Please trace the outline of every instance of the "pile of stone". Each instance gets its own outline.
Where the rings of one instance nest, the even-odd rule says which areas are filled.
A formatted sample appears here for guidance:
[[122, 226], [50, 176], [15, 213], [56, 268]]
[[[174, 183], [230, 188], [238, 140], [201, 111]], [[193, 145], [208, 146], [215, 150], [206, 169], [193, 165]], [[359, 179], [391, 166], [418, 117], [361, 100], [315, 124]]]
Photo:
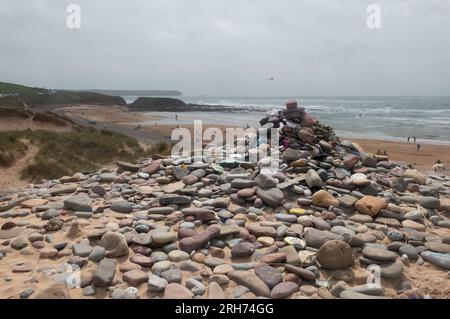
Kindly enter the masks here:
[[340, 141], [325, 131], [320, 134], [308, 115], [291, 102], [287, 109], [267, 121], [280, 128], [282, 161], [278, 171], [268, 174], [262, 172], [266, 159], [233, 167], [202, 163], [181, 164], [168, 157], [159, 156], [134, 164], [119, 162], [117, 170], [103, 169], [93, 173], [79, 173], [31, 186], [0, 203], [0, 298], [170, 298], [174, 299], [191, 298], [401, 298], [448, 297], [450, 293], [450, 177], [439, 175], [426, 176], [386, 157], [369, 154], [351, 141]]

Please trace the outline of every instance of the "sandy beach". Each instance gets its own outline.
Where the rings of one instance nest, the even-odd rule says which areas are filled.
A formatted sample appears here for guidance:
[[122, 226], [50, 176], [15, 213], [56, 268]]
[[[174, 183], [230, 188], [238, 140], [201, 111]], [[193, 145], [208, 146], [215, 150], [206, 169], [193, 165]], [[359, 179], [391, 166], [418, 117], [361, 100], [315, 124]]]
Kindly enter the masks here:
[[[92, 106], [84, 105], [86, 106], [68, 107], [59, 110], [68, 116], [73, 117], [87, 121], [95, 121], [109, 129], [122, 131], [122, 133], [131, 135], [146, 144], [156, 143], [161, 141], [170, 142], [170, 137], [172, 132], [177, 126], [169, 124], [159, 124], [158, 120], [162, 118], [161, 115], [153, 116], [148, 113], [140, 113], [130, 112], [124, 107], [119, 106], [107, 107]], [[357, 139], [349, 137], [341, 136], [340, 139], [348, 139], [357, 143], [363, 147], [366, 152], [376, 154], [379, 149], [383, 153], [385, 150], [391, 160], [412, 164], [415, 168], [425, 173], [432, 171], [432, 167], [437, 160], [441, 160], [446, 168], [444, 172], [448, 174], [450, 171], [450, 145], [444, 145], [424, 143], [419, 140], [417, 142], [421, 144], [421, 150], [417, 151], [415, 143], [400, 142], [377, 139]], [[222, 124], [218, 125], [208, 124], [203, 126], [203, 130], [213, 127], [217, 127], [224, 132], [227, 126]], [[188, 129], [193, 133], [193, 125], [183, 125], [178, 126]]]
[[352, 141], [362, 146], [365, 151], [375, 154], [380, 150], [382, 152], [386, 151], [390, 159], [397, 162], [404, 162], [408, 164], [412, 164], [414, 168], [426, 173], [433, 171], [432, 167], [437, 160], [441, 160], [447, 169], [445, 172], [448, 174], [450, 166], [450, 146], [444, 145], [428, 144], [420, 143], [421, 145], [420, 151], [418, 151], [414, 143], [386, 141], [373, 139], [360, 139], [348, 138]]

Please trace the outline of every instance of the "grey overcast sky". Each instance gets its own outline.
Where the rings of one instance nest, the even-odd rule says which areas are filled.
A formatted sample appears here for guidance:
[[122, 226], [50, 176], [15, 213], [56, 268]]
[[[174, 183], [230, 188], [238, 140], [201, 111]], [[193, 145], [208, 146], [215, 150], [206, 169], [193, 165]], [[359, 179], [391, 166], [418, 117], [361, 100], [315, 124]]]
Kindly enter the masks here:
[[[179, 89], [186, 95], [231, 95], [260, 96], [303, 95], [450, 95], [450, 1], [445, 0], [122, 0], [0, 0], [0, 81], [19, 83], [42, 87], [68, 89]], [[81, 6], [81, 29], [67, 29], [67, 6], [73, 2]], [[367, 29], [367, 5], [375, 3], [381, 6], [381, 29]], [[275, 81], [267, 80], [272, 75]]]

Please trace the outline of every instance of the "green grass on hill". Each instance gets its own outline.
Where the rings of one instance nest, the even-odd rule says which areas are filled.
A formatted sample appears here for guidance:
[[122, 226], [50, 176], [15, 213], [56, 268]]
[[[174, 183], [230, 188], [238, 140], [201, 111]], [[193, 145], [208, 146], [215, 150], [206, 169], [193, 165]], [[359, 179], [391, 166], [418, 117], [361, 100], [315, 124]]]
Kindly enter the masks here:
[[[40, 130], [32, 131], [33, 130], [0, 132], [0, 164], [4, 166], [10, 166], [27, 151], [27, 146], [20, 141], [24, 139], [40, 148], [32, 163], [25, 167], [22, 172], [22, 178], [29, 181], [38, 182], [43, 179], [55, 179], [66, 175], [70, 176], [77, 172], [93, 171], [118, 160], [134, 162], [149, 155], [153, 152], [144, 150], [135, 139], [121, 134], [109, 131], [98, 131], [92, 128], [78, 127], [72, 132], [56, 132]], [[164, 146], [158, 146], [158, 151], [164, 150]]]
[[105, 95], [93, 92], [79, 92], [59, 90], [51, 90], [43, 88], [34, 88], [10, 83], [0, 82], [0, 106], [20, 107], [25, 104], [29, 106], [41, 105], [76, 104], [119, 105], [126, 105], [125, 101], [122, 97]]
[[26, 145], [20, 140], [21, 136], [20, 132], [16, 131], [10, 132], [0, 132], [0, 166], [9, 166], [13, 164], [16, 160], [24, 155], [28, 149]]

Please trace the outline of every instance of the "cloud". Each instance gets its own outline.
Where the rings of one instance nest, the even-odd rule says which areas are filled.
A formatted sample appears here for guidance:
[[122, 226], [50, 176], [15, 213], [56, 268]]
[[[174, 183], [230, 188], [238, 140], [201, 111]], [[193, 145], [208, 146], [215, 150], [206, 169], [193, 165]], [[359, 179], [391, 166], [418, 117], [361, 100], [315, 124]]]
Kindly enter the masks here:
[[[231, 95], [447, 95], [450, 84], [450, 41], [446, 33], [450, 30], [450, 3], [437, 0], [422, 1], [362, 0], [238, 0], [131, 0], [127, 1], [87, 0], [56, 1], [48, 0], [25, 1], [4, 0], [0, 4], [0, 80], [57, 88], [160, 89], [180, 89], [186, 94]], [[66, 24], [66, 7], [72, 3], [80, 4], [82, 11], [82, 29], [67, 29]], [[366, 28], [367, 6], [375, 1], [382, 9], [382, 28], [375, 30]], [[276, 81], [267, 81], [266, 76], [274, 76]]]

